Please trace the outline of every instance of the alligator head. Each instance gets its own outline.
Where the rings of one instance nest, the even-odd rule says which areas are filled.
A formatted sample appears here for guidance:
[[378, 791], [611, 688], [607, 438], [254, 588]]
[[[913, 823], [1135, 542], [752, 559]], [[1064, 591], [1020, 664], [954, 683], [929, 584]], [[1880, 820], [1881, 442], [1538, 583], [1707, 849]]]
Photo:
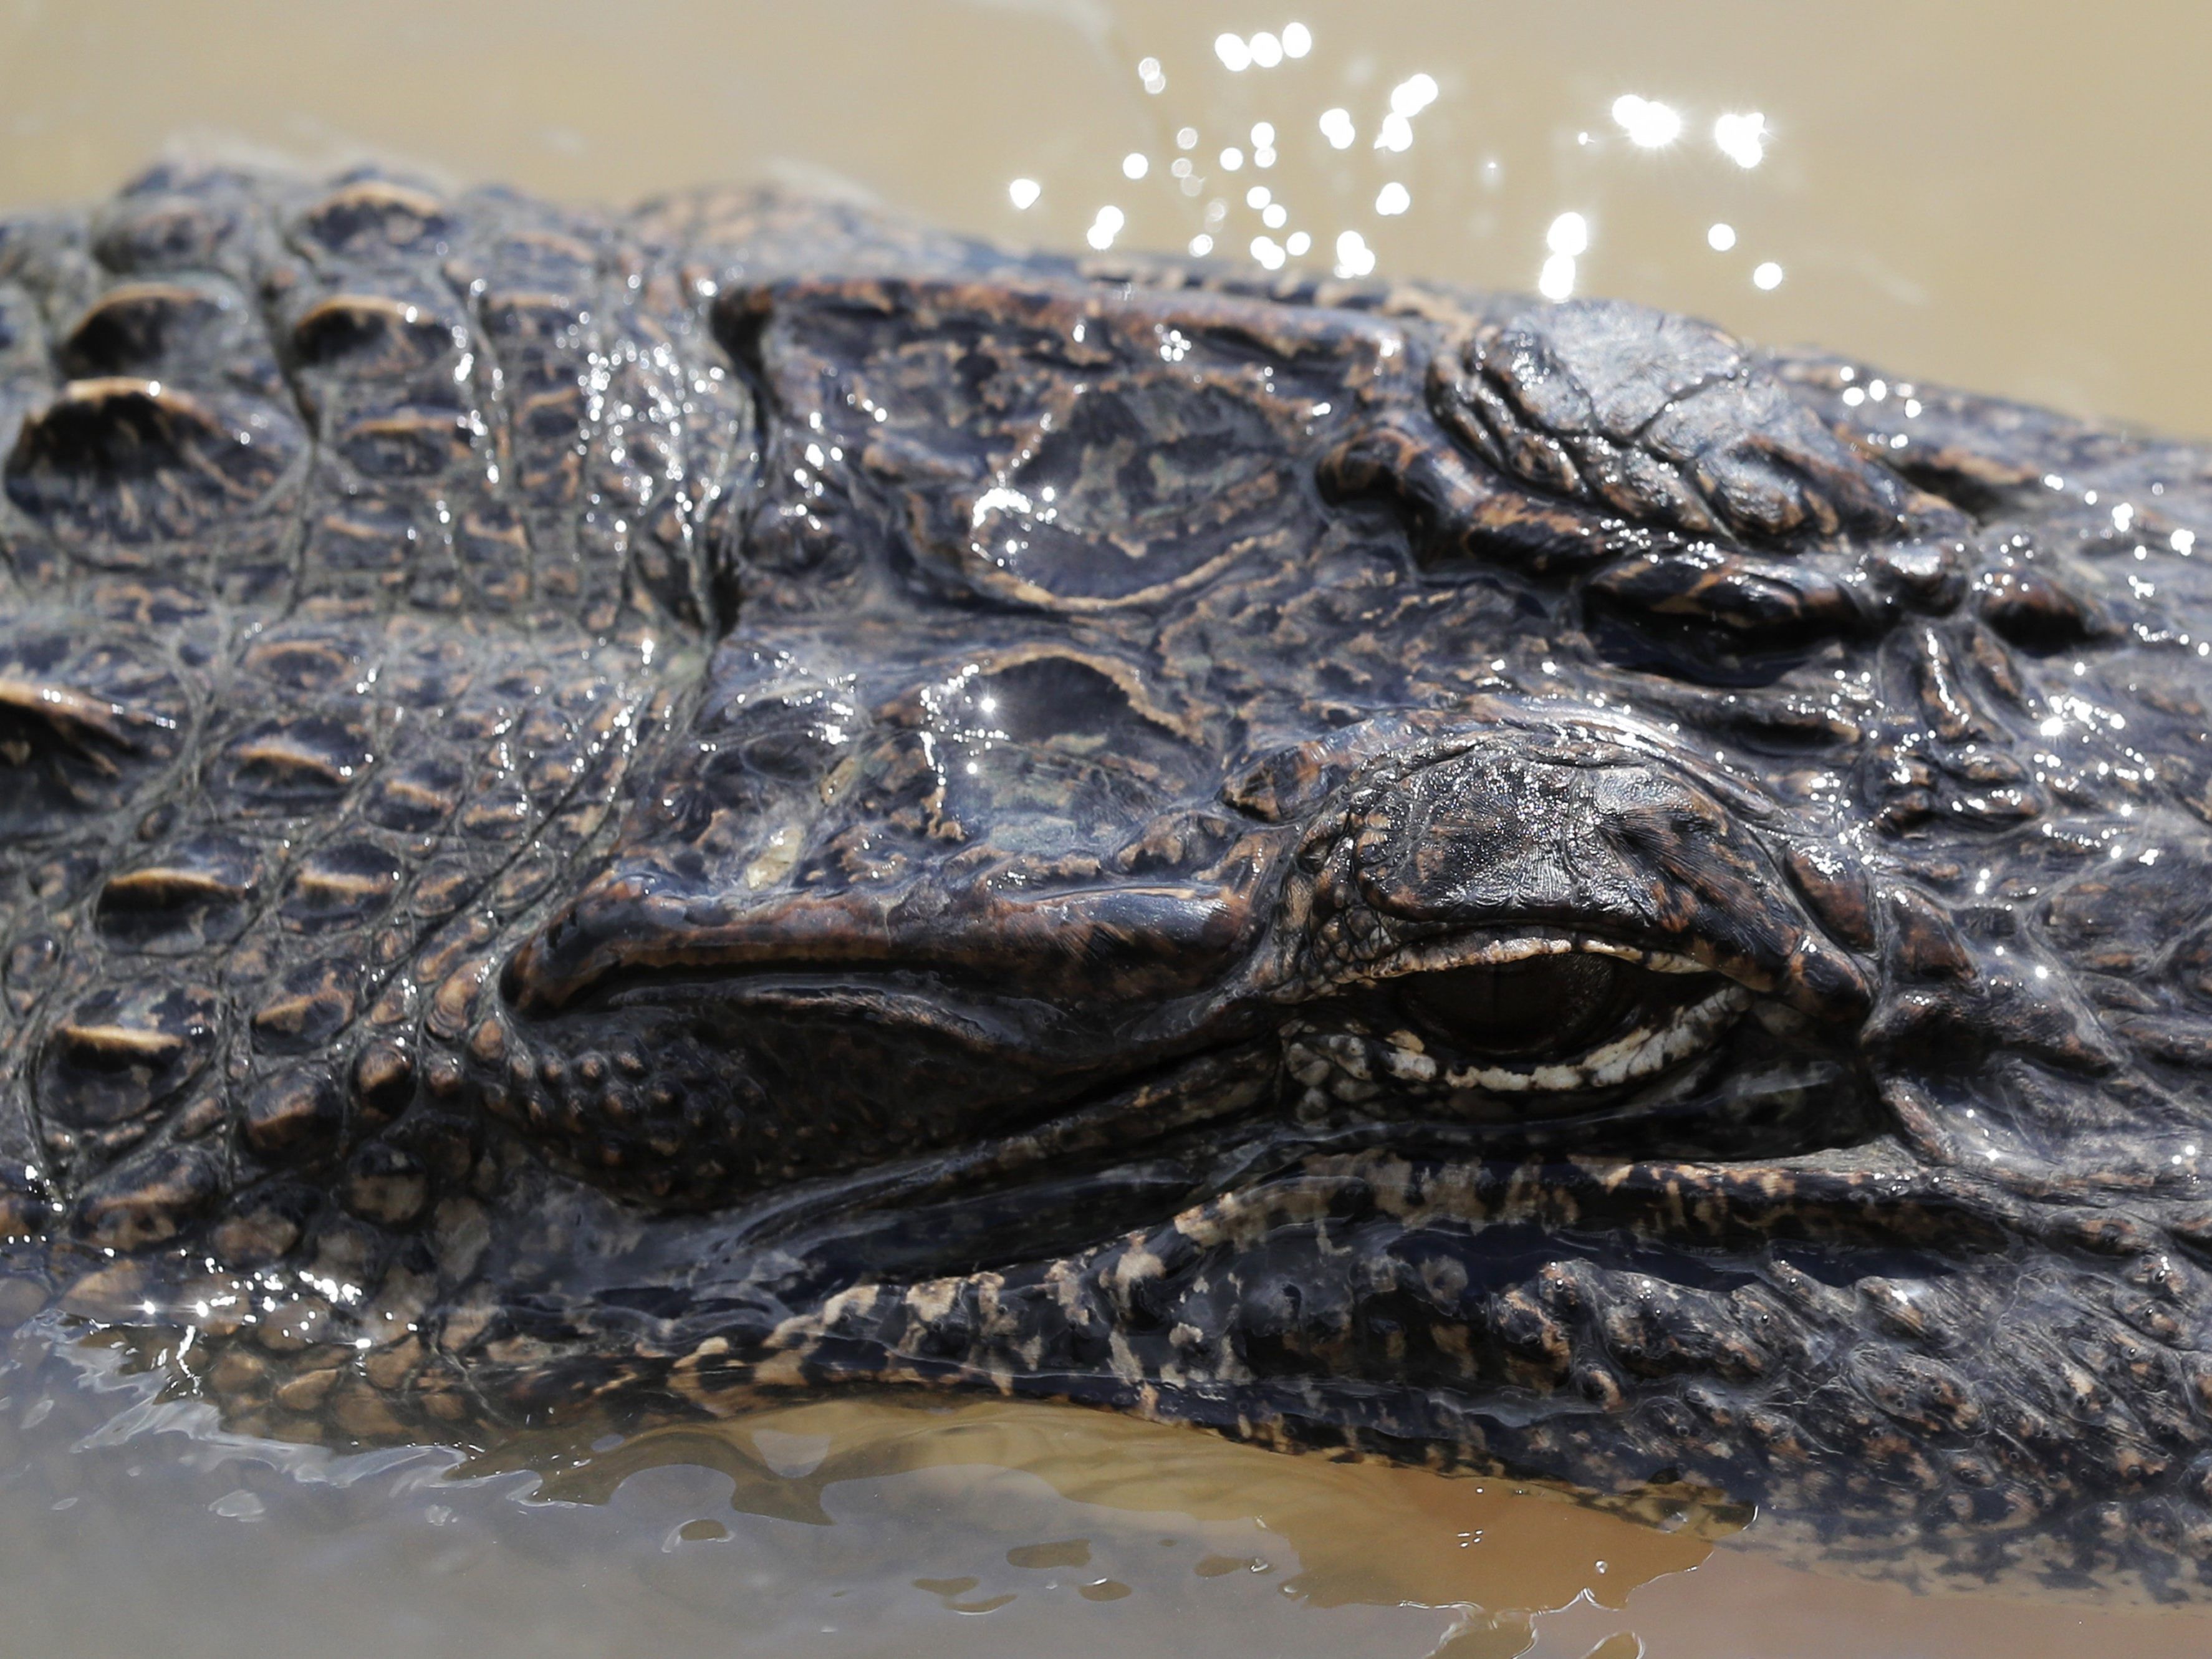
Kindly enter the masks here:
[[1598, 1491], [1697, 1486], [1799, 1517], [1837, 1552], [2194, 1591], [2212, 1531], [2212, 847], [2204, 455], [1736, 343], [1711, 327], [1634, 307], [1021, 259], [817, 210], [698, 199], [606, 225], [493, 195], [453, 203], [373, 178], [323, 196], [215, 174], [151, 179], [104, 216], [0, 240], [19, 348], [1, 390], [13, 583], [0, 631], [9, 1208], [19, 1268], [100, 1317], [144, 1305], [203, 1335], [189, 1369], [249, 1427], [370, 1436], [610, 1397], [702, 1410], [837, 1382], [975, 1384], [1182, 1419], [1248, 1438], [1549, 1477]]

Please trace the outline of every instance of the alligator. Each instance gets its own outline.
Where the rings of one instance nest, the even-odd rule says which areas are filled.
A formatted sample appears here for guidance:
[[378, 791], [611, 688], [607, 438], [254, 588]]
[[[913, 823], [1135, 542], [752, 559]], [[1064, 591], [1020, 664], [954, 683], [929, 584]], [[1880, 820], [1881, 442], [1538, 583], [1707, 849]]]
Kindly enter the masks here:
[[95, 208], [0, 222], [0, 1311], [173, 1334], [164, 1362], [244, 1431], [353, 1444], [608, 1409], [714, 1413], [830, 1387], [975, 1388], [1149, 1414], [1271, 1446], [1758, 1505], [1841, 1564], [2179, 1599], [2212, 1583], [2212, 453], [1729, 336], [1644, 307], [1131, 258], [1020, 254], [837, 204], [711, 190], [606, 214], [368, 170], [315, 180], [175, 164]]

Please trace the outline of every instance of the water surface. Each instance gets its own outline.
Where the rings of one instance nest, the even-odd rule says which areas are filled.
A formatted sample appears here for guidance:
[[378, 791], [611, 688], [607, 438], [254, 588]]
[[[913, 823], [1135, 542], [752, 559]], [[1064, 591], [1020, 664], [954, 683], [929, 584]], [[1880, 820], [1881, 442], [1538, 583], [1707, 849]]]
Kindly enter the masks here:
[[[16, 0], [0, 14], [0, 207], [96, 197], [167, 147], [258, 155], [315, 167], [368, 155], [572, 198], [619, 202], [705, 181], [764, 176], [872, 198], [948, 225], [1038, 245], [1157, 248], [1631, 298], [1700, 312], [1755, 338], [1818, 341], [1909, 372], [2179, 432], [2212, 433], [2202, 159], [2212, 151], [2212, 11], [2180, 6], [1632, 4], [1186, 5], [1042, 0], [826, 4], [142, 4]], [[1249, 1655], [1648, 1656], [2199, 1654], [2212, 1650], [2212, 1615], [1934, 1595], [1799, 1571], [1762, 1553], [1759, 1522], [1687, 1512], [1646, 1524], [1505, 1484], [1279, 1455], [1091, 1413], [975, 1400], [836, 1399], [742, 1421], [348, 1455], [238, 1437], [118, 1349], [55, 1346], [39, 1321], [12, 1334], [0, 1388], [0, 1654], [373, 1651], [390, 1655]]]

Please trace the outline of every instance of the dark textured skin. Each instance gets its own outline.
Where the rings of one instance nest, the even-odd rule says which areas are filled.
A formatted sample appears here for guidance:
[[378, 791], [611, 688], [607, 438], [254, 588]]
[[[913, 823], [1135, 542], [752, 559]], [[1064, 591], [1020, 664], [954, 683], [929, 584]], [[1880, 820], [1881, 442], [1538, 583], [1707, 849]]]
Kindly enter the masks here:
[[768, 1392], [857, 1382], [975, 1384], [1177, 1418], [1258, 1441], [1758, 1503], [1845, 1564], [2195, 1596], [2212, 1552], [2212, 460], [2203, 452], [1738, 343], [1706, 325], [1626, 306], [1014, 257], [827, 208], [707, 195], [615, 218], [367, 175], [323, 185], [169, 169], [94, 211], [0, 222], [0, 1303], [185, 1333], [171, 1362], [247, 1430], [367, 1440], [583, 1408], [733, 1410]]

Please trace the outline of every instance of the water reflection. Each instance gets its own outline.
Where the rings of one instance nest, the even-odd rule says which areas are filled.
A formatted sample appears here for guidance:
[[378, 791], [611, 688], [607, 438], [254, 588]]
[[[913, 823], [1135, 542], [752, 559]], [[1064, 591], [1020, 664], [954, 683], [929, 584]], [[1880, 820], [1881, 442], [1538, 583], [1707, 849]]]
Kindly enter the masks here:
[[[1352, 237], [1382, 270], [1525, 289], [1543, 268], [1545, 228], [1563, 210], [1589, 213], [1605, 232], [1577, 270], [1577, 289], [1692, 310], [1758, 339], [1811, 340], [1958, 384], [2198, 431], [2212, 337], [2178, 324], [2196, 306], [2204, 234], [2196, 216], [2172, 210], [2188, 165], [2212, 143], [2212, 110], [2194, 84], [2212, 44], [2212, 12], [2202, 9], [1929, 8], [1887, 0], [1822, 10], [1710, 0], [1686, 9], [1599, 0], [1576, 9], [1412, 0], [1383, 14], [1341, 0], [1224, 14], [1155, 0], [916, 5], [836, 0], [832, 27], [813, 9], [641, 0], [631, 28], [599, 27], [598, 10], [564, 1], [526, 27], [507, 3], [462, 9], [389, 0], [374, 32], [343, 28], [316, 7], [276, 11], [234, 0], [165, 11], [125, 0], [32, 1], [0, 17], [0, 60], [14, 71], [0, 155], [0, 202], [69, 201], [100, 194], [180, 133], [322, 166], [364, 153], [575, 200], [628, 201], [659, 190], [763, 173], [867, 192], [948, 227], [1078, 248], [1103, 204], [1125, 215], [1115, 248], [1189, 248], [1244, 260], [1257, 235], [1322, 265]], [[1611, 113], [1628, 96], [1678, 114], [1681, 135], [1661, 149], [1638, 149]], [[1270, 228], [1239, 204], [1252, 169], [1266, 173], [1287, 222]], [[1416, 114], [1393, 109], [1394, 94], [1428, 78], [1437, 96]], [[1273, 125], [1274, 162], [1260, 167], [1248, 138], [1255, 122]], [[1382, 185], [1395, 179], [1412, 199], [1405, 214], [1375, 212]], [[1390, 114], [1405, 115], [1407, 149], [1374, 147]], [[1752, 273], [1771, 262], [1788, 280], [1761, 290]], [[1017, 177], [1039, 186], [1025, 208], [1006, 192]], [[1737, 234], [1727, 250], [1705, 240], [1717, 221]], [[1151, 160], [1141, 180], [1121, 173], [1132, 152]], [[1232, 176], [1214, 159], [1230, 147], [1247, 172]]]
[[[1120, 1517], [1100, 1524], [1114, 1533], [1139, 1529], [1161, 1549], [1181, 1549], [1196, 1577], [1219, 1577], [1222, 1560], [1279, 1580], [1279, 1593], [1316, 1607], [1413, 1605], [1541, 1613], [1585, 1597], [1617, 1608], [1637, 1585], [1698, 1565], [1740, 1517], [1653, 1502], [1650, 1524], [1586, 1507], [1550, 1492], [1508, 1482], [1438, 1479], [1419, 1470], [1268, 1454], [1182, 1430], [1100, 1413], [991, 1400], [927, 1404], [890, 1396], [815, 1401], [727, 1424], [666, 1425], [580, 1455], [575, 1436], [521, 1440], [459, 1468], [456, 1475], [550, 1468], [541, 1498], [603, 1504], [641, 1471], [677, 1464], [710, 1467], [730, 1477], [732, 1510], [833, 1525], [839, 1486], [915, 1475], [947, 1503], [963, 1504], [979, 1470], [1014, 1471], [1045, 1485], [1070, 1504]], [[1222, 1526], [1233, 1529], [1243, 1555], [1222, 1555]], [[1193, 1534], [1188, 1548], [1164, 1540], [1178, 1525]], [[981, 1551], [970, 1570], [990, 1568]]]
[[1676, 1512], [1652, 1527], [1498, 1482], [1444, 1481], [1411, 1470], [1284, 1456], [1103, 1414], [994, 1401], [853, 1398], [812, 1401], [732, 1422], [663, 1425], [626, 1434], [589, 1425], [466, 1448], [401, 1447], [353, 1455], [227, 1433], [209, 1407], [163, 1389], [162, 1372], [120, 1346], [57, 1347], [51, 1328], [18, 1332], [0, 1409], [0, 1583], [9, 1598], [9, 1650], [234, 1654], [313, 1632], [317, 1643], [408, 1654], [616, 1651], [958, 1654], [1028, 1653], [1047, 1640], [1090, 1653], [1426, 1653], [1478, 1633], [1498, 1652], [1519, 1652], [1549, 1610], [1578, 1605], [1618, 1609], [1634, 1587], [1704, 1561], [1727, 1519]]
[[736, 1420], [523, 1432], [471, 1446], [401, 1446], [351, 1454], [227, 1433], [210, 1407], [171, 1390], [149, 1355], [100, 1340], [73, 1349], [43, 1320], [18, 1331], [0, 1359], [0, 1572], [10, 1652], [161, 1652], [181, 1659], [301, 1646], [490, 1659], [554, 1653], [775, 1654], [789, 1659], [1035, 1654], [1399, 1655], [1449, 1659], [1711, 1659], [1983, 1652], [2037, 1659], [2099, 1645], [2147, 1659], [2203, 1653], [2203, 1616], [2031, 1604], [1809, 1577], [1744, 1548], [1735, 1514], [1654, 1503], [1637, 1519], [1512, 1484], [1272, 1453], [1105, 1414], [969, 1397], [860, 1396], [809, 1401]]

